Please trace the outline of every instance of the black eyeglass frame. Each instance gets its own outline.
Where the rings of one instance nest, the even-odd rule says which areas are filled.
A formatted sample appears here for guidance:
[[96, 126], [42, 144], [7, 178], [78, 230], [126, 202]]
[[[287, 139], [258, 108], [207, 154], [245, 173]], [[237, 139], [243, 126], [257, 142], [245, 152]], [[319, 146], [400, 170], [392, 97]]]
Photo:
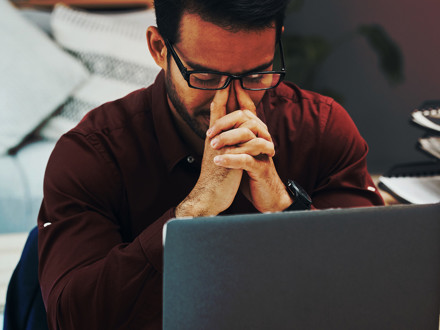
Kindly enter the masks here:
[[[284, 79], [286, 73], [285, 64], [281, 39], [278, 40], [279, 50], [280, 48], [281, 64], [281, 71], [262, 71], [250, 72], [240, 75], [235, 75], [225, 72], [216, 71], [212, 70], [203, 71], [199, 70], [188, 70], [184, 65], [180, 59], [171, 43], [168, 39], [165, 39], [165, 43], [167, 48], [170, 52], [178, 67], [183, 77], [187, 82], [188, 86], [191, 88], [203, 90], [219, 90], [227, 88], [231, 82], [231, 81], [236, 79], [240, 80], [241, 87], [246, 90], [258, 91], [263, 90], [268, 90], [277, 87]], [[228, 77], [225, 82], [223, 86], [219, 88], [206, 88], [198, 87], [191, 85], [190, 80], [190, 74], [212, 74], [223, 75]], [[242, 78], [248, 76], [257, 74], [279, 74], [280, 76], [279, 80], [276, 85], [266, 88], [261, 88], [257, 89], [251, 88], [246, 88], [243, 83]]]

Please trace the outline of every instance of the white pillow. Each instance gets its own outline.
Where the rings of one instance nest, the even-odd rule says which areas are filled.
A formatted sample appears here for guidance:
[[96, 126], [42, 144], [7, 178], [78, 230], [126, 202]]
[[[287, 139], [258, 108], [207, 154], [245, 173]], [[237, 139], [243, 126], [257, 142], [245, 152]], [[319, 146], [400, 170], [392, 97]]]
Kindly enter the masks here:
[[155, 24], [154, 10], [150, 9], [128, 14], [93, 14], [72, 9], [64, 5], [57, 5], [53, 11], [51, 20], [52, 32], [56, 41], [83, 62], [93, 75], [86, 84], [76, 91], [65, 105], [60, 113], [50, 120], [40, 133], [46, 139], [57, 139], [64, 133], [75, 126], [88, 111], [106, 102], [120, 98], [137, 89], [148, 86], [153, 83], [157, 74], [160, 70], [149, 53], [146, 38], [146, 30], [148, 26]]
[[21, 16], [17, 9], [12, 6], [7, 0], [0, 0], [0, 43], [1, 47], [0, 56], [0, 154], [4, 154], [9, 149], [17, 145], [45, 119], [64, 103], [73, 90], [88, 77], [88, 71], [81, 63], [58, 47], [48, 36]]

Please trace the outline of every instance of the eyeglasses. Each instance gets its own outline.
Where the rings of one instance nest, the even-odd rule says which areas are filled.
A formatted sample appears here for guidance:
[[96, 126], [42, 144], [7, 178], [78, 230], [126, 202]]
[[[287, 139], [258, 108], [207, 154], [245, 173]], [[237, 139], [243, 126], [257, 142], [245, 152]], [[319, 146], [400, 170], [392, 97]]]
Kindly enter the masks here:
[[256, 91], [269, 89], [277, 87], [284, 78], [286, 72], [285, 68], [283, 50], [281, 40], [278, 42], [281, 58], [281, 71], [273, 71], [251, 72], [240, 75], [234, 75], [226, 72], [210, 71], [189, 70], [185, 67], [168, 39], [164, 40], [167, 48], [173, 57], [183, 77], [187, 82], [189, 87], [204, 90], [218, 90], [227, 88], [232, 80], [239, 79], [243, 89]]

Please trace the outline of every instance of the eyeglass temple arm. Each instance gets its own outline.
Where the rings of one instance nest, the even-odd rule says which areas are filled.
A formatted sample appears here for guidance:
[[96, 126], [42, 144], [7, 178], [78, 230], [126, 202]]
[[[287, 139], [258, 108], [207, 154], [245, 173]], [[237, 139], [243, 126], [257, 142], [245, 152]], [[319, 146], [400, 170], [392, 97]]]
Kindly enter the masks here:
[[183, 64], [168, 39], [164, 39], [165, 43], [168, 50], [169, 51], [170, 51], [172, 56], [176, 63], [179, 69], [182, 73], [187, 81], [188, 79], [188, 74], [187, 69]]
[[282, 67], [281, 70], [284, 71], [285, 71], [285, 67], [284, 54], [283, 47], [281, 39], [281, 37], [280, 37], [278, 42], [279, 44], [281, 59], [281, 63]]

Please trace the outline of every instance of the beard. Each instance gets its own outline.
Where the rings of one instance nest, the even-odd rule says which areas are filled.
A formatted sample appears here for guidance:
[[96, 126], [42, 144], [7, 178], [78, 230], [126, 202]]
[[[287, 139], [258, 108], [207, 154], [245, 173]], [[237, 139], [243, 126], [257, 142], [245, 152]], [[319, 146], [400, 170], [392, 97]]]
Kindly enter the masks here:
[[185, 122], [197, 136], [204, 140], [206, 136], [206, 132], [209, 127], [210, 110], [208, 105], [208, 108], [195, 109], [193, 115], [189, 113], [181, 98], [177, 92], [169, 73], [170, 71], [169, 69], [165, 76], [165, 80], [166, 90], [169, 98], [177, 113]]

